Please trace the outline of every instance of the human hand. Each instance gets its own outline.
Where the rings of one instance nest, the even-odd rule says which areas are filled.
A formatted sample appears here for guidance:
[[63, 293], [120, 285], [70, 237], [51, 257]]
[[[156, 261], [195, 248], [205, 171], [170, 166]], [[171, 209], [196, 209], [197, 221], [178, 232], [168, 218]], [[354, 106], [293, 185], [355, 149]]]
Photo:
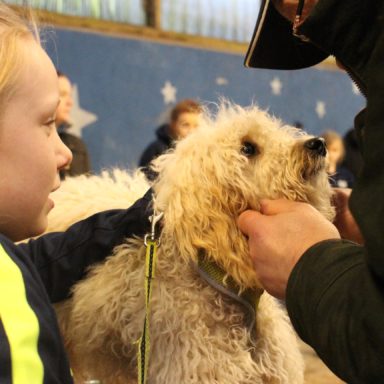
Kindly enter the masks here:
[[285, 298], [285, 293], [288, 279], [294, 266], [308, 248], [321, 241], [331, 239], [340, 238], [337, 228], [320, 214], [315, 208], [308, 204], [299, 202], [294, 202], [283, 199], [277, 200], [262, 200], [260, 212], [248, 210], [242, 213], [237, 221], [240, 229], [248, 238], [250, 253], [258, 278], [263, 287], [272, 295], [281, 299]]
[[349, 208], [349, 200], [352, 190], [347, 188], [334, 188], [334, 194], [333, 199], [336, 210], [336, 216], [334, 222], [335, 226], [338, 228], [341, 238], [353, 241], [359, 244], [364, 245], [364, 239], [356, 222]]

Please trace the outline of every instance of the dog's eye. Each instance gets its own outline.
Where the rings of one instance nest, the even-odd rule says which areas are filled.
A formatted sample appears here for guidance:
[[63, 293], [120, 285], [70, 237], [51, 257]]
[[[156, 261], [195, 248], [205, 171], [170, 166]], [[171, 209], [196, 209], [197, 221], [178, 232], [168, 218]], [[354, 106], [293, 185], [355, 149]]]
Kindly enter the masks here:
[[245, 156], [250, 157], [251, 157], [257, 154], [258, 152], [256, 145], [250, 142], [246, 141], [247, 142], [244, 142], [241, 148], [241, 151]]

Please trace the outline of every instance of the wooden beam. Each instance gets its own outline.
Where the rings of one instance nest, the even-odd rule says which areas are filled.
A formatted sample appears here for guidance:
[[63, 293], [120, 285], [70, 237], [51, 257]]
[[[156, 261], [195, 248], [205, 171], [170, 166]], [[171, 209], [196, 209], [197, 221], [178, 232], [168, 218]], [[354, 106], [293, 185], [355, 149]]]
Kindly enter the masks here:
[[161, 0], [142, 0], [143, 8], [145, 12], [146, 18], [146, 25], [153, 28], [157, 29], [161, 29], [161, 9], [160, 5]]
[[[128, 24], [105, 20], [83, 17], [72, 16], [35, 9], [34, 12], [41, 24], [51, 25], [63, 28], [67, 28], [85, 30], [130, 38], [145, 39], [162, 43], [186, 46], [213, 51], [218, 51], [245, 56], [248, 47], [248, 43], [242, 43], [220, 39], [198, 36], [166, 31], [156, 28], [144, 26], [137, 26]], [[316, 66], [316, 68], [330, 70], [340, 70], [337, 66], [333, 58], [329, 58]], [[22, 10], [22, 7], [16, 6], [11, 6], [17, 10]], [[156, 2], [161, 0], [155, 0]]]

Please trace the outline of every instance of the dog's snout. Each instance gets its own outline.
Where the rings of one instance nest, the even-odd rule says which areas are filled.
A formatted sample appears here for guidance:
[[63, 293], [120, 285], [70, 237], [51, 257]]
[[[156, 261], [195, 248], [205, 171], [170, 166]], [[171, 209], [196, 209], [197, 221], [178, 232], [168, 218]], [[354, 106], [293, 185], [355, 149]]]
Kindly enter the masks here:
[[308, 150], [312, 152], [322, 156], [326, 156], [327, 151], [326, 148], [325, 140], [323, 138], [319, 137], [315, 137], [308, 140], [304, 142], [304, 147]]

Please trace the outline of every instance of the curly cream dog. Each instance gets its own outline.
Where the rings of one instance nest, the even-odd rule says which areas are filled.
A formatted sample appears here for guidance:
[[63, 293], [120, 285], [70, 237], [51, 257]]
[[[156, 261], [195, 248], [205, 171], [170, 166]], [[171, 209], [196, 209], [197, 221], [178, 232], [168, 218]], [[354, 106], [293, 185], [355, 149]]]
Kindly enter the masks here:
[[[331, 193], [325, 168], [325, 150], [319, 141], [313, 140], [295, 128], [287, 126], [255, 107], [245, 108], [224, 103], [215, 118], [206, 117], [201, 127], [177, 145], [174, 151], [160, 157], [154, 164], [160, 175], [154, 184], [155, 210], [163, 213], [161, 236], [151, 302], [150, 333], [151, 343], [148, 379], [149, 384], [216, 384], [303, 383], [303, 362], [288, 318], [277, 302], [266, 293], [262, 294], [256, 315], [255, 329], [249, 330], [246, 312], [238, 302], [223, 294], [201, 278], [197, 267], [199, 256], [218, 265], [237, 285], [239, 292], [259, 288], [256, 272], [252, 267], [246, 240], [235, 225], [238, 214], [248, 208], [258, 210], [260, 198], [286, 198], [310, 203], [331, 220], [335, 213], [330, 203]], [[145, 248], [142, 239], [127, 239], [105, 262], [92, 268], [85, 279], [75, 286], [73, 298], [57, 310], [76, 379], [96, 378], [105, 383], [137, 383], [137, 341], [142, 333], [145, 310], [144, 291]], [[57, 223], [49, 230], [60, 230], [60, 221], [71, 215], [66, 208], [76, 203], [77, 214], [73, 212], [72, 222], [105, 208], [124, 207], [148, 188], [141, 175], [130, 178], [117, 173], [111, 180], [106, 176], [81, 177], [64, 182], [56, 197], [56, 204], [63, 211], [53, 210], [51, 219]], [[132, 189], [131, 183], [141, 185]]]

